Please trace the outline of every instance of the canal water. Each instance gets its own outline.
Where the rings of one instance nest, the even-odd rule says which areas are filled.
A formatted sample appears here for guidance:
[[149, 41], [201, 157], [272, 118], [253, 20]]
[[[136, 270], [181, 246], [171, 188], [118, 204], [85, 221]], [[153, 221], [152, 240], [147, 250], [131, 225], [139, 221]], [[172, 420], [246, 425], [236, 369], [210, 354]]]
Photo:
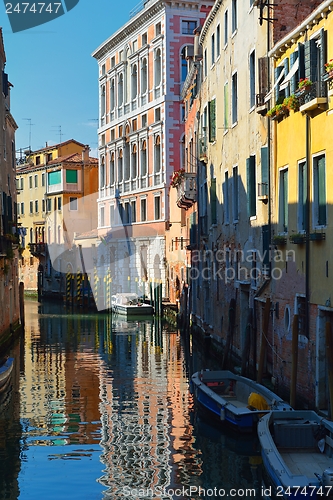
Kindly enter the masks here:
[[125, 322], [102, 314], [74, 314], [57, 303], [41, 305], [33, 301], [26, 301], [26, 335], [14, 347], [11, 354], [16, 358], [11, 388], [0, 399], [0, 500], [100, 500], [166, 499], [249, 498], [248, 489], [256, 488], [256, 497], [261, 498], [261, 461], [257, 439], [238, 435], [211, 425], [203, 416], [197, 414], [189, 388], [189, 377], [198, 369], [215, 367], [201, 346], [197, 347], [190, 336], [184, 337], [175, 329], [150, 321]]

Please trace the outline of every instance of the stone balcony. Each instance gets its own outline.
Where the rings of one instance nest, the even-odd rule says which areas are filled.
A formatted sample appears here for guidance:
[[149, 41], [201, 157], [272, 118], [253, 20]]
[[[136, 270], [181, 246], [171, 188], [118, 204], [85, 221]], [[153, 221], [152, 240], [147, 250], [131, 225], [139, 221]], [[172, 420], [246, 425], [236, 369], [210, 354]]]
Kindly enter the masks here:
[[177, 188], [177, 205], [179, 208], [183, 208], [187, 209], [191, 207], [197, 200], [197, 190], [196, 173], [186, 172], [181, 182]]

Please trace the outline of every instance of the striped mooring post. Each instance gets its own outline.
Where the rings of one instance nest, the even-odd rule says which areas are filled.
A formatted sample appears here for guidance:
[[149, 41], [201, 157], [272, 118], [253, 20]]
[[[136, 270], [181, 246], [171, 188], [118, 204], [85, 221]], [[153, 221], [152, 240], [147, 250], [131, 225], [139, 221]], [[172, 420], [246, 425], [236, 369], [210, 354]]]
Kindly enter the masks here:
[[70, 303], [71, 293], [71, 273], [69, 272], [67, 272], [66, 277], [66, 303], [68, 304]]
[[98, 310], [98, 297], [99, 293], [98, 286], [99, 279], [97, 273], [97, 268], [95, 265], [94, 270], [94, 298], [96, 307]]
[[110, 268], [108, 268], [106, 279], [106, 308], [108, 311], [111, 307], [111, 275]]
[[77, 304], [78, 306], [82, 306], [82, 274], [78, 269], [77, 274]]

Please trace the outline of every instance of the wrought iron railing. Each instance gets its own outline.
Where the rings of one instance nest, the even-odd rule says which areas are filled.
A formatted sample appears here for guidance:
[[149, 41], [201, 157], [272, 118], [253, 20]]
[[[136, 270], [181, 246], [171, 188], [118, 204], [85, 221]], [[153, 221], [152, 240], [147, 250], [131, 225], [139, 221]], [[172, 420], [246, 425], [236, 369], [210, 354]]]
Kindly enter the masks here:
[[307, 103], [316, 98], [321, 97], [327, 97], [327, 87], [326, 82], [322, 81], [314, 82], [310, 85], [301, 89], [299, 89], [295, 92], [295, 96], [299, 99], [299, 105], [301, 106]]

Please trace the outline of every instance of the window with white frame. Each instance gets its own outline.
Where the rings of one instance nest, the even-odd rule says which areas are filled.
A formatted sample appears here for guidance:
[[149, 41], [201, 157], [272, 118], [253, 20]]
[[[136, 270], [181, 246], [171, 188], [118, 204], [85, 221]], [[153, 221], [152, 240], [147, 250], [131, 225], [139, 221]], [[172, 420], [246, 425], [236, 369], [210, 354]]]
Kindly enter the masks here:
[[137, 145], [135, 144], [134, 143], [132, 147], [131, 162], [131, 177], [132, 179], [136, 179], [137, 175]]
[[162, 69], [161, 66], [162, 63], [161, 58], [161, 49], [159, 48], [155, 50], [154, 72], [154, 81], [155, 87], [156, 87], [160, 86], [161, 82], [161, 74], [162, 76], [161, 69]]
[[238, 166], [234, 166], [236, 167], [233, 167], [233, 187], [232, 185], [233, 191], [233, 201], [232, 199], [233, 205], [233, 218], [234, 222], [238, 222], [239, 212], [239, 201], [238, 195], [239, 185], [238, 170]]
[[218, 58], [220, 56], [221, 46], [221, 41], [220, 28], [220, 24], [218, 24], [216, 30], [216, 57]]
[[237, 73], [232, 74], [232, 124], [233, 124], [237, 123], [238, 119], [238, 80]]
[[159, 173], [161, 170], [161, 139], [159, 135], [157, 135], [155, 140], [154, 157], [154, 169], [155, 173]]
[[70, 205], [69, 209], [71, 210], [69, 211], [77, 211], [78, 209], [78, 198], [76, 197], [70, 197], [69, 201], [70, 201], [69, 205]]
[[123, 105], [124, 97], [124, 88], [123, 73], [120, 73], [118, 76], [118, 100], [118, 106], [122, 106]]
[[138, 83], [137, 74], [137, 65], [135, 64], [132, 65], [131, 80], [131, 96], [132, 100], [136, 99], [137, 95], [137, 87]]
[[182, 20], [181, 24], [182, 34], [188, 35], [192, 35], [195, 33], [193, 33], [197, 26], [197, 21], [191, 20]]
[[147, 39], [148, 41], [147, 34], [148, 33], [143, 33], [141, 36], [141, 42], [142, 46], [143, 46], [147, 45]]
[[38, 175], [37, 173], [34, 177], [34, 184], [35, 188], [38, 187]]
[[160, 196], [155, 196], [154, 199], [154, 210], [155, 220], [157, 220], [161, 219], [161, 200]]
[[211, 36], [211, 64], [212, 66], [215, 62], [215, 36], [214, 32]]
[[113, 151], [110, 156], [110, 185], [113, 185], [115, 182], [115, 155]]
[[35, 213], [38, 213], [39, 211], [39, 201], [37, 200], [35, 200]]
[[147, 59], [145, 58], [143, 58], [141, 62], [141, 83], [140, 81], [141, 88], [141, 94], [145, 94], [147, 92], [148, 86], [148, 80], [147, 63]]
[[297, 205], [298, 213], [298, 231], [302, 232], [306, 230], [306, 210], [307, 188], [307, 170], [306, 161], [302, 161], [298, 163], [298, 201]]
[[237, 0], [232, 0], [232, 33], [233, 33], [237, 30], [238, 24], [238, 19], [237, 4]]
[[224, 45], [226, 46], [228, 43], [228, 35], [229, 37], [228, 30], [228, 10], [226, 10], [224, 14]]
[[146, 140], [143, 140], [142, 142], [141, 149], [140, 168], [141, 172], [141, 176], [144, 177], [147, 175], [147, 144]]
[[156, 24], [155, 27], [155, 36], [157, 36], [161, 35], [162, 30], [161, 29], [161, 22], [160, 22]]
[[112, 111], [115, 107], [115, 79], [113, 78], [110, 82], [110, 110]]
[[135, 223], [136, 221], [136, 201], [134, 200], [131, 201], [130, 219], [130, 223]]
[[103, 227], [105, 226], [105, 210], [103, 205], [101, 208], [100, 206], [100, 226]]
[[256, 77], [255, 72], [255, 52], [254, 50], [250, 53], [249, 62], [249, 77], [250, 89], [249, 87], [250, 95], [250, 108], [254, 107], [256, 103], [256, 99], [255, 80]]
[[100, 160], [100, 188], [103, 188], [105, 185], [105, 164], [104, 155]]
[[288, 168], [280, 169], [279, 199], [279, 222], [280, 230], [284, 232], [288, 232]]
[[105, 85], [102, 85], [100, 89], [100, 102], [101, 118], [105, 116], [105, 108], [106, 110], [105, 102], [106, 96], [105, 89]]
[[122, 182], [123, 180], [123, 152], [121, 148], [118, 153], [118, 162], [117, 168], [118, 166], [117, 173], [117, 180], [118, 182]]
[[31, 215], [33, 212], [33, 201], [30, 201], [29, 212]]
[[313, 226], [326, 226], [327, 221], [326, 204], [326, 163], [325, 154], [314, 156], [313, 161]]
[[141, 217], [141, 221], [146, 221], [147, 219], [147, 200], [146, 198], [142, 198], [140, 203]]

